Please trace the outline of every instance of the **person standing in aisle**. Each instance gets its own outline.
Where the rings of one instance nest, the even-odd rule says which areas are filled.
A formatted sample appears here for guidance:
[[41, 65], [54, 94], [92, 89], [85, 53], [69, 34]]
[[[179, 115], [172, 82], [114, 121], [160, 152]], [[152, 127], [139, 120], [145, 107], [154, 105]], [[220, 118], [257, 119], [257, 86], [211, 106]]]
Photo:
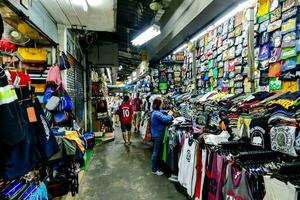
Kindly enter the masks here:
[[129, 100], [129, 96], [125, 95], [122, 103], [119, 107], [118, 111], [117, 112], [119, 116], [121, 124], [121, 126], [122, 134], [125, 145], [130, 145], [131, 143], [131, 129], [133, 110], [131, 105], [130, 104]]
[[135, 133], [139, 133], [140, 129], [141, 114], [143, 101], [140, 98], [140, 96], [138, 92], [136, 95], [136, 98], [133, 99], [132, 104], [134, 113], [133, 116], [133, 121], [134, 131]]
[[159, 168], [159, 164], [158, 164], [161, 157], [161, 152], [163, 143], [163, 139], [166, 126], [172, 123], [173, 119], [172, 115], [173, 115], [172, 111], [169, 111], [169, 113], [163, 113], [161, 109], [162, 109], [163, 102], [162, 98], [158, 97], [156, 97], [153, 101], [153, 102], [152, 106], [153, 110], [151, 117], [151, 130], [153, 145], [153, 151], [151, 159], [152, 167], [152, 173], [159, 176], [163, 175], [163, 171], [162, 173]]
[[118, 96], [116, 96], [114, 101], [113, 108], [113, 115], [114, 123], [115, 127], [119, 127], [119, 122], [120, 124], [119, 120], [119, 116], [117, 112], [118, 112], [119, 108], [119, 107], [121, 104], [122, 103], [120, 97]]

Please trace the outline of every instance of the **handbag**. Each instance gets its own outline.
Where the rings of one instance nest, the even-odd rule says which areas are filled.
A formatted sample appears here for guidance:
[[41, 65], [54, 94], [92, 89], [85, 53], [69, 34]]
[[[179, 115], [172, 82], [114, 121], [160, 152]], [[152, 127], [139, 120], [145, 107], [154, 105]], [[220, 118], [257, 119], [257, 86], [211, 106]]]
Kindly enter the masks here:
[[29, 48], [19, 47], [17, 52], [17, 56], [19, 57], [22, 62], [31, 63], [46, 63], [47, 61], [47, 50], [43, 49], [33, 48]]
[[47, 87], [44, 93], [43, 99], [43, 103], [46, 104], [47, 104], [52, 95], [52, 94], [54, 91], [51, 87]]
[[60, 70], [62, 70], [69, 69], [71, 67], [67, 57], [65, 53], [63, 51], [60, 57], [60, 62], [59, 66]]
[[70, 118], [70, 113], [69, 113], [65, 111], [61, 112], [59, 112], [54, 114], [53, 117], [53, 121], [54, 125], [55, 125], [59, 126], [64, 125], [68, 123]]
[[72, 101], [69, 95], [64, 95], [66, 96], [60, 97], [60, 101], [56, 109], [56, 110], [60, 112], [63, 111], [68, 110], [72, 110], [73, 106]]
[[6, 39], [5, 40], [4, 38], [0, 40], [0, 50], [6, 52], [15, 52], [17, 51], [17, 47], [16, 44], [11, 43], [11, 42]]
[[48, 101], [46, 105], [46, 109], [52, 111], [54, 111], [58, 106], [60, 102], [60, 97], [54, 96], [52, 96]]

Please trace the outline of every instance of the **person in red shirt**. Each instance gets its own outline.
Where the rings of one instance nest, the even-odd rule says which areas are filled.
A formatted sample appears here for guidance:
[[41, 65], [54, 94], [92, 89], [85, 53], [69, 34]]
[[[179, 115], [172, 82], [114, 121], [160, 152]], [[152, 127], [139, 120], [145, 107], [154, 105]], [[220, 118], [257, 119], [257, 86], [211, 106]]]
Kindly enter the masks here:
[[139, 133], [141, 117], [142, 106], [143, 102], [139, 96], [140, 96], [138, 92], [136, 95], [136, 96], [137, 97], [132, 100], [133, 111], [134, 111], [133, 117], [133, 121], [134, 131], [137, 133]]
[[123, 101], [119, 108], [117, 112], [119, 116], [121, 124], [121, 127], [123, 139], [126, 145], [127, 144], [131, 144], [130, 140], [131, 138], [131, 127], [133, 111], [132, 106], [129, 101], [129, 96], [125, 95], [123, 99]]

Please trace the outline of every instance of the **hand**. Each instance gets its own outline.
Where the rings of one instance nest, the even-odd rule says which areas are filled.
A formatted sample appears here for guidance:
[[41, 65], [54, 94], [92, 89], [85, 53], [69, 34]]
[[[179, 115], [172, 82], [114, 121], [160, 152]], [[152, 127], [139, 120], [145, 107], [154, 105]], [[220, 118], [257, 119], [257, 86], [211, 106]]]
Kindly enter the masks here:
[[168, 115], [173, 116], [173, 112], [171, 110], [170, 112], [169, 110]]

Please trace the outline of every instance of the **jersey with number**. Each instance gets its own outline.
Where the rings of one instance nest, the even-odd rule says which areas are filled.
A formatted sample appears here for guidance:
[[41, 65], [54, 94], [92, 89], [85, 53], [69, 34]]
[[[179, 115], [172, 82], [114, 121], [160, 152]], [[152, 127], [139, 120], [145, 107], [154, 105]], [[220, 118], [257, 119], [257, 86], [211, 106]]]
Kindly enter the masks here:
[[122, 103], [119, 108], [119, 113], [118, 111], [120, 118], [120, 120], [121, 124], [126, 125], [130, 125], [132, 121], [132, 116], [133, 112], [132, 107], [129, 102], [127, 103]]

